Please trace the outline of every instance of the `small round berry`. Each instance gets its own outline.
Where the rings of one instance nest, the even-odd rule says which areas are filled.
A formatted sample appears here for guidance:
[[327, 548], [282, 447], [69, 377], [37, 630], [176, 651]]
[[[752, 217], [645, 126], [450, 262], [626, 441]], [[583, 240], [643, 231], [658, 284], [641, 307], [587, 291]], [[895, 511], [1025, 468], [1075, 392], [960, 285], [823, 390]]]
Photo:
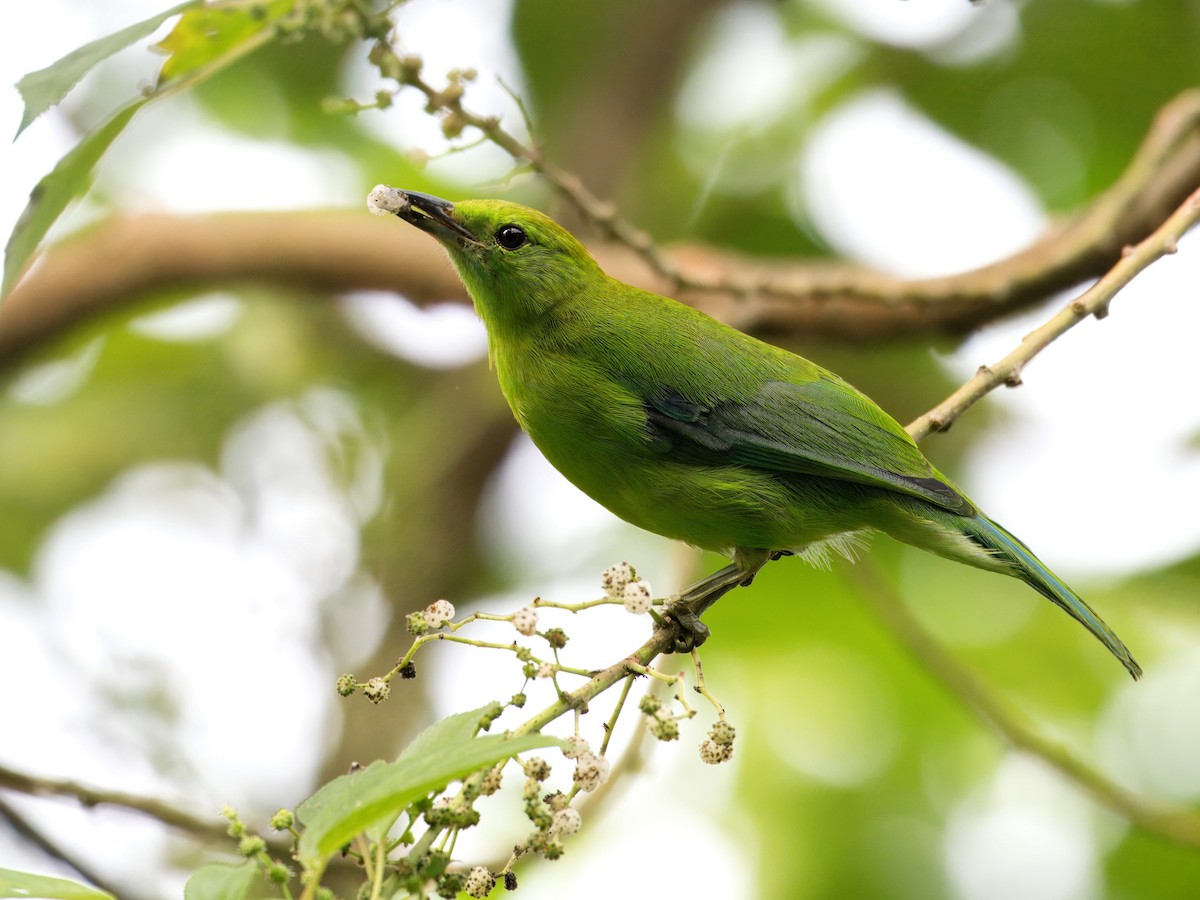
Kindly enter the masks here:
[[390, 694], [390, 687], [386, 681], [381, 677], [377, 677], [370, 680], [367, 684], [363, 686], [363, 694], [370, 701], [375, 704], [382, 702], [388, 698]]
[[627, 583], [623, 592], [625, 610], [632, 614], [637, 615], [645, 614], [650, 608], [652, 604], [652, 591], [649, 583], [643, 580], [638, 580]]
[[369, 193], [367, 201], [368, 208], [371, 213], [379, 216], [394, 215], [407, 211], [410, 205], [409, 198], [404, 192], [386, 185], [379, 184], [375, 186]]
[[463, 887], [464, 891], [473, 898], [485, 898], [495, 886], [495, 877], [485, 866], [475, 866], [468, 874]]
[[544, 637], [553, 649], [564, 649], [569, 639], [562, 628], [556, 627], [550, 629], [545, 632]]
[[726, 762], [732, 758], [733, 752], [733, 743], [718, 743], [707, 737], [700, 745], [699, 752], [701, 760], [707, 764], [714, 765]]
[[485, 796], [490, 796], [496, 793], [500, 789], [502, 781], [503, 774], [501, 766], [495, 766], [486, 773], [483, 778], [480, 785], [480, 792]]
[[573, 775], [573, 780], [580, 785], [581, 789], [588, 792], [593, 791], [604, 783], [609, 776], [611, 765], [606, 758], [595, 755], [590, 751], [586, 751], [577, 759], [576, 768]]
[[537, 626], [538, 616], [537, 610], [532, 607], [526, 607], [516, 612], [513, 616], [513, 624], [517, 631], [523, 635], [528, 636], [535, 635]]
[[538, 781], [545, 781], [549, 776], [551, 772], [550, 764], [544, 759], [540, 757], [534, 756], [525, 760], [523, 765], [526, 775]]
[[625, 586], [636, 578], [636, 570], [627, 562], [622, 562], [609, 567], [602, 573], [601, 585], [606, 596], [615, 599], [623, 599]]
[[658, 740], [666, 742], [672, 741], [678, 739], [680, 734], [678, 722], [672, 718], [656, 718], [651, 721], [649, 727], [650, 733]]
[[540, 679], [547, 679], [552, 678], [555, 673], [555, 668], [553, 664], [548, 662], [542, 662], [538, 668], [536, 677]]
[[443, 827], [449, 824], [451, 816], [450, 802], [450, 798], [444, 796], [436, 799], [430, 808], [425, 810], [424, 815], [425, 821], [432, 827], [436, 828]]
[[454, 618], [455, 608], [449, 601], [441, 599], [428, 606], [424, 612], [425, 618], [429, 628], [435, 630], [440, 628]]
[[443, 872], [436, 882], [438, 895], [446, 900], [455, 900], [463, 890], [466, 876], [462, 873], [449, 873]]
[[354, 693], [358, 686], [354, 676], [348, 673], [345, 673], [338, 677], [336, 684], [336, 689], [338, 694], [343, 697], [349, 696]]
[[443, 117], [441, 124], [443, 135], [448, 139], [453, 139], [461, 135], [467, 123], [461, 114], [452, 110]]
[[564, 746], [562, 750], [564, 756], [569, 759], [578, 759], [581, 755], [589, 750], [589, 744], [587, 740], [581, 736], [577, 735], [573, 735], [564, 739]]
[[504, 873], [504, 886], [507, 891], [514, 891], [518, 888], [516, 873], [510, 870]]
[[274, 830], [281, 831], [290, 829], [294, 823], [294, 816], [291, 810], [284, 808], [277, 811], [270, 820], [270, 827]]
[[409, 633], [415, 637], [421, 637], [429, 631], [429, 625], [425, 614], [422, 610], [409, 614], [406, 618], [406, 627]]
[[582, 822], [580, 813], [574, 807], [567, 807], [554, 812], [551, 830], [562, 836], [571, 836], [580, 830]]
[[646, 694], [639, 702], [639, 710], [643, 713], [649, 716], [655, 715], [662, 705], [661, 700], [656, 696], [652, 694]]
[[549, 828], [552, 823], [552, 814], [548, 807], [543, 803], [537, 800], [526, 801], [524, 810], [527, 817], [539, 832], [543, 832]]
[[293, 874], [290, 868], [276, 859], [268, 868], [267, 875], [271, 882], [278, 885], [285, 884], [292, 878]]
[[251, 857], [255, 856], [259, 853], [264, 852], [266, 848], [266, 842], [262, 837], [255, 835], [246, 835], [240, 840], [238, 850], [241, 855], [245, 857]]
[[235, 819], [230, 821], [231, 822], [226, 830], [228, 835], [236, 839], [241, 838], [246, 834], [246, 827], [244, 823], [239, 820]]
[[708, 733], [709, 738], [714, 742], [718, 744], [732, 744], [735, 736], [735, 729], [731, 724], [723, 720], [719, 720], [713, 726]]

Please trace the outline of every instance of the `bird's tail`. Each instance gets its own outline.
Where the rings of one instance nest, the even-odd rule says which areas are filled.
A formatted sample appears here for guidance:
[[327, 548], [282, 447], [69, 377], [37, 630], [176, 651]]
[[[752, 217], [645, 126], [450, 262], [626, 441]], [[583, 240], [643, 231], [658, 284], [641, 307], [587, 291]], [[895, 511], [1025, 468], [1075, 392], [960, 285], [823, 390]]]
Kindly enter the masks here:
[[1001, 526], [982, 515], [978, 515], [966, 522], [966, 531], [969, 537], [995, 558], [1008, 563], [1015, 570], [1011, 573], [1024, 581], [1074, 618], [1106, 646], [1109, 651], [1122, 663], [1135, 680], [1141, 678], [1142, 670], [1127, 648], [1096, 612], [1055, 575], [1017, 538]]

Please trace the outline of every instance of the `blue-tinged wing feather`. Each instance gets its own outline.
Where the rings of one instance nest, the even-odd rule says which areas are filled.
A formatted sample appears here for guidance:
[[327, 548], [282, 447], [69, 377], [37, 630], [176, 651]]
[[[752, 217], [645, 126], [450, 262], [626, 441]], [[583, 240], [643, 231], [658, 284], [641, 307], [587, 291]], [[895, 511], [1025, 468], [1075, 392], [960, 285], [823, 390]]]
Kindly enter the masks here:
[[695, 402], [667, 388], [645, 400], [651, 445], [658, 451], [697, 464], [736, 464], [780, 474], [808, 475], [855, 482], [885, 488], [926, 500], [945, 510], [969, 516], [976, 512], [969, 502], [931, 466], [902, 427], [849, 385], [825, 373], [803, 384], [769, 380], [747, 401]]

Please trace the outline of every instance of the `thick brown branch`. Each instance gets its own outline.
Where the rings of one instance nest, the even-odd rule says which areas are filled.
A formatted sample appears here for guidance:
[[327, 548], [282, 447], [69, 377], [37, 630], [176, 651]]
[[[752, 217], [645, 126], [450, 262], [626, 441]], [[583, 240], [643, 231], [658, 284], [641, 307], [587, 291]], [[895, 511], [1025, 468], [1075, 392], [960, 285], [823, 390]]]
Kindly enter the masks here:
[[[1117, 184], [1092, 204], [1018, 254], [983, 268], [944, 278], [908, 280], [892, 278], [855, 267], [794, 261], [754, 262], [707, 247], [675, 248], [670, 269], [686, 273], [679, 298], [739, 327], [761, 333], [798, 333], [862, 341], [916, 334], [961, 334], [1108, 270], [1126, 245], [1137, 243], [1156, 228], [1200, 182], [1200, 90], [1183, 94], [1161, 111], [1141, 150]], [[216, 286], [249, 281], [305, 285], [333, 292], [376, 289], [400, 292], [416, 302], [465, 298], [464, 290], [441, 255], [425, 236], [356, 211], [307, 213], [271, 213], [194, 216], [150, 215], [114, 218], [52, 248], [0, 306], [0, 365], [9, 364], [25, 351], [85, 319], [163, 288]], [[601, 264], [617, 278], [663, 293], [674, 292], [673, 279], [653, 269], [635, 243], [594, 247]]]

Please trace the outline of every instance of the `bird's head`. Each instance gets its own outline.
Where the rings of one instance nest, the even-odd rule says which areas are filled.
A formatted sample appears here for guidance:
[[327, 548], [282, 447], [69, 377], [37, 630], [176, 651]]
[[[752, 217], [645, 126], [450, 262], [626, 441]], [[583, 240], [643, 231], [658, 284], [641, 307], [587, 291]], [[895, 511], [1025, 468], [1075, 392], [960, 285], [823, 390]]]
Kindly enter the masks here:
[[372, 209], [394, 214], [437, 239], [444, 246], [490, 330], [509, 327], [524, 328], [562, 305], [585, 298], [602, 272], [585, 248], [565, 229], [540, 211], [501, 200], [468, 200], [454, 203], [422, 193], [377, 188], [372, 194]]

